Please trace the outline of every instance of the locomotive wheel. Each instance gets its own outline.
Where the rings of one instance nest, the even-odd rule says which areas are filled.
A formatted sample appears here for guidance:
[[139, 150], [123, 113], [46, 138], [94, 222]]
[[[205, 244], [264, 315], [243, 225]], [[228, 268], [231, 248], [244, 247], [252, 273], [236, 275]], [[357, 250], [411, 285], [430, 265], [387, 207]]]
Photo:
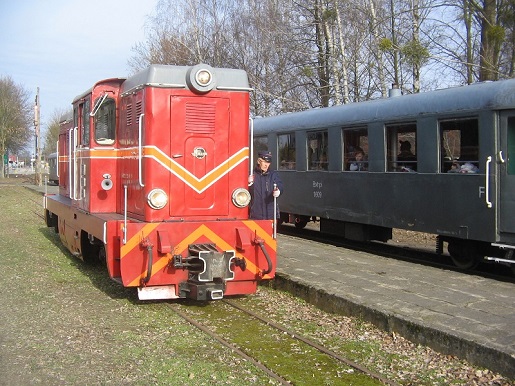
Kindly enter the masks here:
[[106, 267], [107, 263], [107, 259], [106, 254], [105, 245], [101, 245], [99, 248], [98, 254], [98, 258], [101, 264], [105, 265]]
[[81, 249], [82, 253], [83, 261], [88, 264], [93, 264], [98, 263], [99, 249], [99, 244], [93, 244], [88, 240], [88, 235], [85, 231], [81, 231]]
[[461, 269], [466, 270], [470, 270], [476, 268], [479, 263], [479, 259], [480, 257], [477, 250], [478, 248], [473, 243], [464, 241], [450, 241], [448, 245], [448, 250], [452, 260], [455, 266]]

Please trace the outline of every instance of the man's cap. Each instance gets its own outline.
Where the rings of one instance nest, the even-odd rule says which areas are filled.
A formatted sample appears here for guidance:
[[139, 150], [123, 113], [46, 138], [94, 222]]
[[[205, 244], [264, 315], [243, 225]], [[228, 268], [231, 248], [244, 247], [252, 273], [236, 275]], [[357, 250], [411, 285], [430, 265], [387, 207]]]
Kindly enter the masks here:
[[258, 157], [262, 159], [267, 162], [271, 162], [272, 160], [272, 153], [269, 151], [261, 151], [258, 153]]

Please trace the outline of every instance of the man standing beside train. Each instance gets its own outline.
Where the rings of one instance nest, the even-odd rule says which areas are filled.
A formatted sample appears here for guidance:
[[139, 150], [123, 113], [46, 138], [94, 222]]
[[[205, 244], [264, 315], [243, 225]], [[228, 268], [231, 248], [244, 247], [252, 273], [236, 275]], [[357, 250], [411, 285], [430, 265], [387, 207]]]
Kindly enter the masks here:
[[[283, 184], [276, 170], [272, 170], [270, 167], [272, 159], [272, 154], [268, 151], [259, 151], [257, 164], [252, 175], [249, 176], [249, 190], [251, 194], [250, 214], [249, 218], [258, 220], [269, 219], [274, 219], [274, 198], [278, 198], [283, 190]], [[279, 216], [279, 208], [276, 206], [277, 219]]]

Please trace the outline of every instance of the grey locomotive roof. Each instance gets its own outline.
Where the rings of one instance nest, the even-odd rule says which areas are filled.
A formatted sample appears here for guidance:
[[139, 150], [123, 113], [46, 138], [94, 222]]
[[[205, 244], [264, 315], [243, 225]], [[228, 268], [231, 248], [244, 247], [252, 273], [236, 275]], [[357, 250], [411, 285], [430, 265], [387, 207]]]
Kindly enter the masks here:
[[501, 81], [477, 83], [470, 85], [433, 91], [355, 103], [324, 108], [312, 109], [300, 112], [285, 114], [278, 116], [255, 119], [255, 128], [259, 133], [279, 130], [286, 131], [296, 129], [325, 128], [334, 126], [351, 125], [357, 125], [361, 123], [377, 121], [394, 121], [404, 119], [415, 119], [420, 116], [435, 114], [456, 113], [464, 113], [487, 109], [501, 110], [506, 109], [515, 109], [515, 79]]
[[[160, 65], [155, 64], [130, 77], [124, 82], [121, 90], [122, 94], [141, 87], [149, 85], [157, 87], [167, 87], [186, 88], [187, 72], [194, 66], [182, 66]], [[251, 90], [246, 72], [242, 70], [222, 68], [213, 68], [208, 66], [209, 69], [213, 71], [217, 89], [229, 89], [247, 91]]]

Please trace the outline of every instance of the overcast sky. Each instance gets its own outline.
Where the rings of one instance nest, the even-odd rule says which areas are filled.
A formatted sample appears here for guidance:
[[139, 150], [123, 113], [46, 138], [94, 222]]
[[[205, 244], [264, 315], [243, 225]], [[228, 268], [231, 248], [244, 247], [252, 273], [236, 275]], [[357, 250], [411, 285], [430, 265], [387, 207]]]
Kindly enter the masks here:
[[117, 77], [127, 77], [129, 73], [128, 59], [133, 55], [132, 47], [145, 39], [145, 24], [149, 15], [154, 13], [157, 0], [52, 0], [48, 1], [34, 0], [0, 0], [0, 77], [10, 76], [16, 84], [23, 86], [31, 95], [32, 104], [39, 86], [40, 90], [41, 116], [43, 131], [56, 110], [70, 109], [73, 98], [92, 87], [95, 82], [103, 79]]

